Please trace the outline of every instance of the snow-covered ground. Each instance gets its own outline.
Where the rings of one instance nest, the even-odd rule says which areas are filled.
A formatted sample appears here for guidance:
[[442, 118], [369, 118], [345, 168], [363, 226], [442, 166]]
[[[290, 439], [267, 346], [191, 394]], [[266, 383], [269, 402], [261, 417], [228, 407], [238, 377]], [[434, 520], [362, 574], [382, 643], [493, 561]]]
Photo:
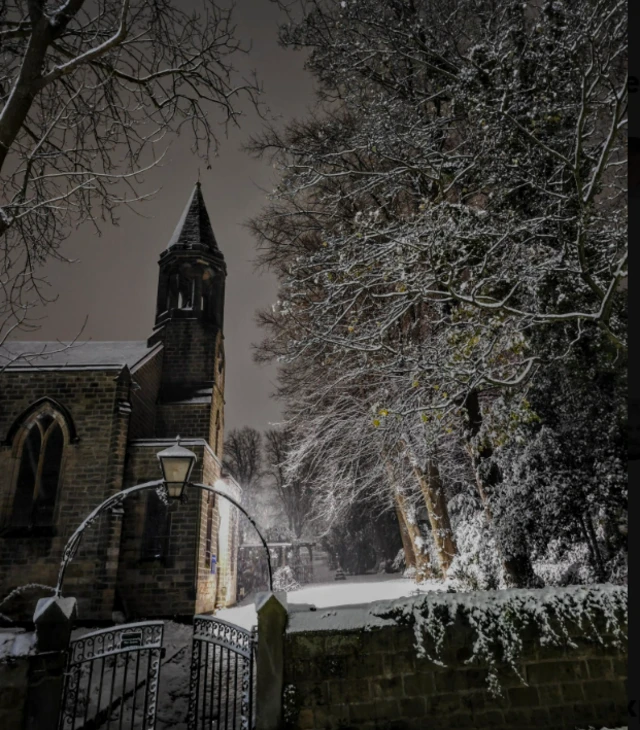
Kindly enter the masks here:
[[[444, 589], [443, 581], [426, 581], [417, 585], [413, 580], [401, 578], [396, 574], [374, 574], [370, 575], [351, 576], [345, 581], [336, 581], [308, 585], [287, 594], [288, 604], [310, 604], [320, 608], [326, 608], [347, 605], [370, 603], [377, 601], [397, 599], [435, 590], [440, 591]], [[254, 601], [255, 596], [249, 596], [235, 607], [218, 611], [217, 617], [248, 629], [257, 623]]]

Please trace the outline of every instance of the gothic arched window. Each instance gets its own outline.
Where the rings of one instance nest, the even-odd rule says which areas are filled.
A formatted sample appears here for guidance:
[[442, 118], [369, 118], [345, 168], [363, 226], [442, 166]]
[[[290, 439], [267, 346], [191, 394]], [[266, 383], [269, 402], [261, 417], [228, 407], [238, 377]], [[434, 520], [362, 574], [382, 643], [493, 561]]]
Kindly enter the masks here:
[[65, 440], [62, 419], [54, 412], [48, 409], [37, 413], [24, 425], [22, 437], [19, 442], [19, 463], [10, 518], [10, 526], [23, 527], [51, 526], [54, 522], [54, 515], [60, 480]]

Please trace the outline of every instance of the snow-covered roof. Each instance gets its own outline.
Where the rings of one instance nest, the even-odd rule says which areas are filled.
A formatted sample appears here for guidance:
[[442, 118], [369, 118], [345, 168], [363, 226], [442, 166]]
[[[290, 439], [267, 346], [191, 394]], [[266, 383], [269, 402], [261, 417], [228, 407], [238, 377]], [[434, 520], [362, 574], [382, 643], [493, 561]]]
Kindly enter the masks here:
[[161, 345], [149, 347], [145, 341], [92, 341], [69, 343], [54, 341], [11, 341], [0, 347], [0, 369], [5, 368], [9, 370], [110, 369], [128, 366], [131, 370], [149, 355], [159, 350]]

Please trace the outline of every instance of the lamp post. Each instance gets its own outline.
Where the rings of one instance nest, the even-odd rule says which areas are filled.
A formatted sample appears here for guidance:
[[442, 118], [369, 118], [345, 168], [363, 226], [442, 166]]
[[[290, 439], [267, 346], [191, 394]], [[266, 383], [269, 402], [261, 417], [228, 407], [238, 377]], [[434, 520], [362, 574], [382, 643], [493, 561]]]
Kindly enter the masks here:
[[184, 495], [184, 490], [190, 478], [194, 466], [197, 460], [196, 454], [180, 445], [180, 437], [178, 436], [174, 445], [158, 453], [157, 457], [160, 463], [164, 481], [166, 486], [169, 497], [173, 499], [182, 499]]

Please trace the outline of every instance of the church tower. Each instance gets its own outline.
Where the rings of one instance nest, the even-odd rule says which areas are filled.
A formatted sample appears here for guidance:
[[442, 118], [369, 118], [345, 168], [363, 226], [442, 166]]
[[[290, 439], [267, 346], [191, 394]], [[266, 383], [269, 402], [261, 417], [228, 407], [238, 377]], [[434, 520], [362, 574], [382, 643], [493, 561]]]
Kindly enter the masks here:
[[148, 341], [150, 347], [162, 341], [164, 355], [156, 418], [156, 438], [173, 438], [177, 435], [206, 439], [218, 457], [222, 457], [224, 386], [224, 361], [223, 332], [226, 264], [216, 241], [199, 183], [194, 188], [166, 250], [161, 255], [159, 261], [160, 270], [154, 331]]
[[[159, 478], [157, 453], [174, 443], [177, 436], [198, 458], [192, 474], [193, 481], [214, 487], [221, 478], [224, 425], [224, 362], [223, 331], [226, 266], [213, 232], [200, 187], [197, 183], [160, 260], [155, 326], [148, 341], [86, 342], [61, 351], [59, 342], [11, 343], [15, 350], [0, 351], [0, 360], [10, 364], [0, 369], [0, 597], [26, 583], [54, 584], [70, 529], [81, 523], [102, 501], [125, 488]], [[100, 521], [100, 529], [89, 530], [65, 577], [65, 590], [77, 595], [84, 616], [99, 619], [109, 618], [114, 609], [131, 617], [190, 616], [235, 602], [237, 566], [238, 514], [223, 497], [192, 488], [183, 503], [166, 505], [154, 489], [127, 498], [123, 510], [113, 510]], [[226, 478], [222, 484], [238, 498], [240, 487]]]

